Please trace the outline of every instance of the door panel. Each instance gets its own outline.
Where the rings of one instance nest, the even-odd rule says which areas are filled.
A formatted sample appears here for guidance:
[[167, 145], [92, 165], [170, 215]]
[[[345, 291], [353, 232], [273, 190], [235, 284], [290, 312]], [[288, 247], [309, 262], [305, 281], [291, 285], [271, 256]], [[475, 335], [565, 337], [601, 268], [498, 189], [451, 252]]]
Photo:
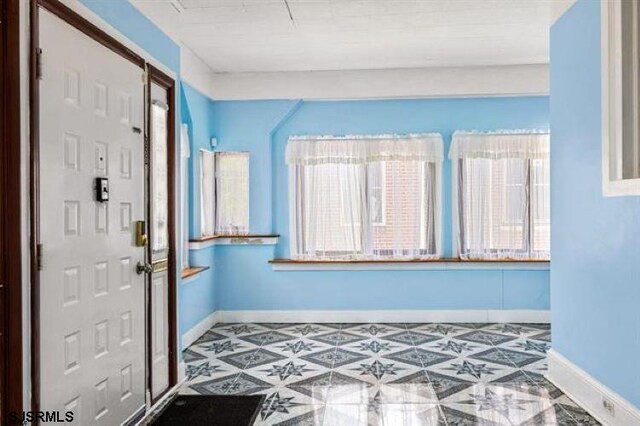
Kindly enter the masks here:
[[168, 327], [169, 316], [168, 315], [168, 270], [164, 269], [163, 271], [153, 272], [151, 282], [151, 316], [152, 320], [151, 339], [151, 347], [152, 397], [156, 398], [162, 394], [169, 386]]
[[[135, 246], [133, 221], [145, 219], [144, 196], [144, 140], [140, 130], [143, 126], [143, 91], [142, 70], [46, 11], [40, 10], [40, 44], [42, 51], [42, 79], [40, 83], [40, 222], [43, 265], [40, 274], [40, 401], [42, 410], [72, 410], [77, 424], [119, 424], [145, 405], [144, 276], [136, 274], [137, 262], [144, 263], [144, 248]], [[96, 202], [95, 187], [97, 177], [108, 178], [108, 202]]]

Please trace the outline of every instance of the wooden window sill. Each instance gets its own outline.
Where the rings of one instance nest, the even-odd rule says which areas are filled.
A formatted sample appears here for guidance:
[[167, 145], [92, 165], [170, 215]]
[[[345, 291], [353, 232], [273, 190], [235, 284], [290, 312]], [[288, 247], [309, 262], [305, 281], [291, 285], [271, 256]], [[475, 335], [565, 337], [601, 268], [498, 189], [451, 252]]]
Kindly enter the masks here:
[[276, 234], [247, 234], [245, 235], [217, 235], [199, 238], [200, 239], [193, 239], [189, 241], [189, 250], [197, 250], [207, 248], [216, 245], [276, 245], [280, 236]]
[[275, 259], [269, 261], [274, 271], [295, 271], [344, 270], [460, 270], [550, 270], [550, 262], [542, 260], [520, 261], [511, 260], [497, 261], [468, 261], [455, 258], [448, 259], [418, 260], [341, 260], [335, 261], [313, 260]]
[[194, 277], [207, 270], [211, 268], [208, 266], [191, 266], [193, 267], [183, 268], [182, 271], [181, 278], [184, 280], [189, 278]]

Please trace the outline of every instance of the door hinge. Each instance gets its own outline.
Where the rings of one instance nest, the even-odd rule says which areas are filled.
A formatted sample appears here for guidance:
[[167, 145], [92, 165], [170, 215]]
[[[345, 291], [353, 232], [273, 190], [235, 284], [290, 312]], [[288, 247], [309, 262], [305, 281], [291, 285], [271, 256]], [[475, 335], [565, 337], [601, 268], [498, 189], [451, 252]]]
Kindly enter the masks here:
[[38, 271], [42, 271], [43, 269], [43, 245], [41, 244], [37, 244], [36, 247], [36, 266]]
[[42, 49], [37, 47], [36, 52], [36, 79], [41, 80], [42, 78]]
[[150, 145], [148, 136], [145, 133], [144, 140], [144, 162], [145, 166], [150, 164]]

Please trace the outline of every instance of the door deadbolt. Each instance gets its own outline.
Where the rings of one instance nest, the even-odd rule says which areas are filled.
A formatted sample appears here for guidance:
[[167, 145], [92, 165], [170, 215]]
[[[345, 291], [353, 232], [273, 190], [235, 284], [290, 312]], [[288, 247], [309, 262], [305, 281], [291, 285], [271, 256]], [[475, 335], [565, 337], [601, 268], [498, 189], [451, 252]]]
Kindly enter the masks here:
[[148, 239], [146, 232], [146, 226], [145, 221], [135, 221], [135, 245], [139, 247], [143, 247], [147, 245]]

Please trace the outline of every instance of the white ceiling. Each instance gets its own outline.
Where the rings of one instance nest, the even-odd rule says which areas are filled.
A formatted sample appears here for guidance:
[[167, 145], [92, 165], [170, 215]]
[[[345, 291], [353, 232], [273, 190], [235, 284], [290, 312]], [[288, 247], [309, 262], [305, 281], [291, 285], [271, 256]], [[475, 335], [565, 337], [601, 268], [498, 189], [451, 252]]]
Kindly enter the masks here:
[[548, 63], [548, 37], [552, 4], [561, 0], [130, 0], [147, 16], [175, 39], [187, 46], [215, 72], [305, 71], [408, 68]]

